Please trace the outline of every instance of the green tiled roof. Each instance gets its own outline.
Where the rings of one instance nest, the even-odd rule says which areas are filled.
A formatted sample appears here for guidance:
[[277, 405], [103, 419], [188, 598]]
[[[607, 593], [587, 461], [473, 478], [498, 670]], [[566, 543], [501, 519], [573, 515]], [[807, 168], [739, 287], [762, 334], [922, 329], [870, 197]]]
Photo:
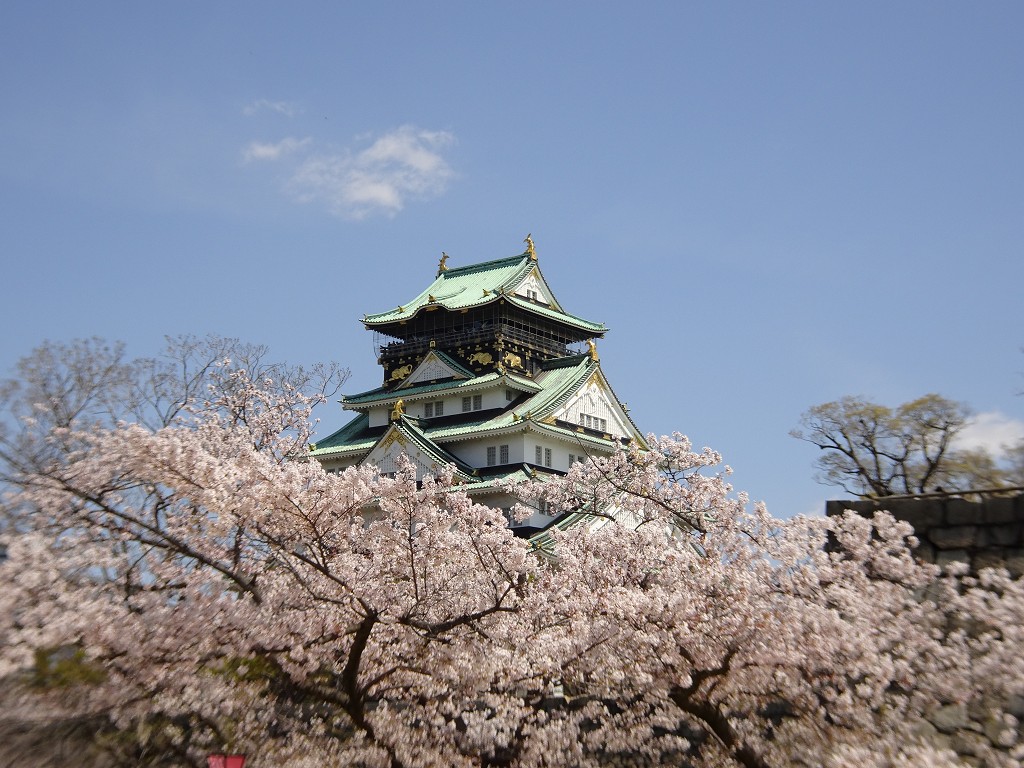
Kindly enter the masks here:
[[609, 329], [602, 323], [595, 323], [559, 310], [529, 301], [517, 295], [507, 293], [505, 297], [511, 304], [538, 315], [564, 322], [569, 322], [579, 327], [599, 333], [605, 333]]
[[411, 318], [428, 305], [441, 307], [448, 310], [461, 310], [485, 305], [503, 298], [525, 310], [599, 334], [607, 331], [605, 324], [592, 322], [561, 311], [557, 306], [550, 308], [504, 293], [513, 290], [538, 264], [526, 254], [441, 271], [433, 282], [412, 300], [392, 310], [365, 316], [363, 322], [368, 328], [379, 327]]
[[[420, 420], [405, 415], [401, 422], [406, 425], [413, 425], [418, 434], [435, 446], [454, 440], [511, 430], [528, 423], [532, 429], [579, 444], [589, 445], [599, 450], [607, 450], [615, 442], [586, 432], [544, 421], [579, 390], [599, 368], [599, 364], [587, 355], [581, 354], [550, 362], [536, 382], [523, 380], [536, 394], [515, 407], [498, 412], [480, 412], [479, 418], [459, 419], [454, 422], [446, 420]], [[343, 455], [370, 451], [386, 430], [382, 427], [368, 429], [368, 415], [363, 413], [339, 431], [317, 443], [313, 456]], [[499, 378], [499, 374], [488, 374], [468, 381], [455, 381], [410, 388], [399, 393], [380, 389], [345, 399], [346, 404], [364, 404], [392, 400], [400, 393], [402, 397], [444, 389], [454, 391], [471, 385], [489, 383]]]
[[597, 361], [592, 360], [588, 354], [582, 354], [563, 359], [566, 364], [561, 366], [551, 366], [546, 369], [542, 381], [543, 391], [524, 404], [527, 410], [535, 415], [543, 415], [567, 400], [588, 379], [590, 374], [598, 367]]
[[395, 428], [435, 461], [438, 465], [454, 465], [458, 471], [468, 479], [472, 479], [474, 475], [474, 468], [451, 454], [429, 439], [416, 425], [409, 417], [402, 416], [400, 420], [395, 423]]
[[344, 397], [343, 402], [346, 406], [351, 405], [358, 405], [391, 400], [399, 398], [407, 399], [419, 394], [430, 393], [435, 393], [441, 390], [456, 390], [462, 388], [489, 383], [499, 378], [500, 374], [496, 373], [490, 373], [476, 378], [465, 380], [454, 380], [418, 385], [414, 385], [401, 389], [381, 387], [354, 395]]
[[340, 429], [323, 439], [311, 445], [311, 455], [322, 455], [329, 452], [334, 452], [328, 449], [349, 448], [368, 443], [367, 447], [371, 447], [379, 436], [369, 437], [363, 437], [369, 425], [369, 416], [365, 412], [358, 415]]
[[497, 490], [501, 488], [501, 484], [508, 481], [519, 482], [524, 482], [530, 480], [532, 476], [529, 469], [526, 465], [518, 465], [513, 468], [483, 476], [475, 483], [466, 487], [467, 492], [471, 493], [490, 490]]
[[[415, 385], [397, 389], [384, 386], [353, 395], [344, 396], [342, 402], [347, 406], [364, 405], [395, 400], [399, 398], [406, 399], [422, 394], [434, 394], [446, 390], [455, 390], [487, 384], [501, 378], [502, 374], [490, 373], [467, 380], [451, 380], [434, 383]], [[542, 388], [532, 380], [506, 373], [504, 377], [516, 387], [529, 392], [538, 392]]]

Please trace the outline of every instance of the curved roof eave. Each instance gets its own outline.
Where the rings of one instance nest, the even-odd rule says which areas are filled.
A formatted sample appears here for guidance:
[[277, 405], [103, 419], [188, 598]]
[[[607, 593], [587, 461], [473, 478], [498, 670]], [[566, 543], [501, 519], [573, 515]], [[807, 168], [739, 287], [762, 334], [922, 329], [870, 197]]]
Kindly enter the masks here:
[[393, 311], [373, 316], [366, 316], [361, 321], [367, 329], [386, 333], [385, 328], [393, 325], [407, 323], [433, 308], [439, 308], [452, 312], [484, 307], [501, 300], [505, 300], [518, 308], [542, 318], [564, 323], [577, 329], [599, 335], [607, 333], [609, 329], [604, 323], [589, 321], [583, 318], [536, 304], [513, 294], [492, 294], [477, 301], [460, 305], [450, 305], [439, 299], [433, 302], [426, 302], [412, 309], [412, 303], [401, 312]]
[[596, 334], [604, 334], [608, 329], [602, 324], [589, 321], [562, 311], [560, 305], [550, 308], [535, 304], [510, 292], [535, 270], [546, 287], [547, 283], [534, 260], [525, 253], [513, 257], [448, 269], [439, 273], [427, 288], [406, 304], [385, 312], [364, 315], [362, 321], [368, 329], [380, 330], [392, 324], [406, 322], [433, 308], [441, 308], [451, 311], [482, 307], [503, 298], [520, 308], [546, 318], [557, 320]]

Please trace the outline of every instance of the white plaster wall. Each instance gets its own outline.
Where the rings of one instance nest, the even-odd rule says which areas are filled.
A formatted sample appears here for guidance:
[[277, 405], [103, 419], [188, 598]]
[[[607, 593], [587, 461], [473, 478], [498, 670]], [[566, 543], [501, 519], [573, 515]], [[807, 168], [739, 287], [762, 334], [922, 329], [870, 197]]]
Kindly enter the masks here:
[[388, 407], [384, 408], [377, 408], [369, 410], [369, 419], [368, 426], [373, 427], [381, 426], [390, 423], [390, 418], [391, 408]]
[[551, 304], [550, 299], [546, 294], [541, 283], [536, 277], [531, 275], [518, 286], [515, 291], [516, 294], [525, 298], [528, 297], [528, 291], [535, 291], [537, 294], [537, 300], [546, 304]]

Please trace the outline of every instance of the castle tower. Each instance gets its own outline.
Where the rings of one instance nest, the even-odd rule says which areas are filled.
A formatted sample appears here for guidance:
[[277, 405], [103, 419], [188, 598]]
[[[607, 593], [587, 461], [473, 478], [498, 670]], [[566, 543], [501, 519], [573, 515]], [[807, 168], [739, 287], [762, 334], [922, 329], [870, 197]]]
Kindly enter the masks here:
[[[614, 452], [621, 445], [645, 442], [603, 374], [595, 343], [608, 328], [565, 312], [541, 273], [532, 238], [526, 237], [527, 251], [516, 256], [460, 267], [449, 267], [443, 253], [435, 278], [419, 295], [391, 310], [363, 317], [364, 326], [376, 333], [384, 383], [376, 389], [342, 398], [343, 407], [358, 414], [346, 425], [311, 448], [311, 453], [329, 472], [368, 462], [386, 473], [393, 471], [399, 453], [412, 458], [420, 478], [450, 463], [472, 497], [481, 504], [507, 509], [515, 502], [499, 485], [499, 481], [566, 472], [573, 462]], [[529, 536], [562, 522], [540, 510], [514, 529]]]

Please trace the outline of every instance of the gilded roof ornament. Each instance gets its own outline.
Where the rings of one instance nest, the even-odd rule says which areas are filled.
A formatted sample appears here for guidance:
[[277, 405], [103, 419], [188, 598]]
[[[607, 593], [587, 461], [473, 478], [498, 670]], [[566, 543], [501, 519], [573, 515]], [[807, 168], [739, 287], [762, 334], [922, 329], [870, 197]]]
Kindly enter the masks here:
[[532, 235], [528, 234], [524, 240], [527, 246], [526, 254], [530, 257], [531, 260], [536, 261], [537, 257], [534, 243], [532, 239]]
[[404, 407], [404, 400], [398, 398], [391, 413], [390, 419], [392, 422], [399, 421], [405, 412]]
[[436, 303], [437, 299], [436, 298], [433, 294], [428, 294], [428, 302], [432, 303]]
[[446, 252], [442, 252], [441, 258], [438, 265], [438, 277], [443, 272], [448, 270], [446, 263], [449, 257]]
[[587, 342], [590, 359], [594, 361], [598, 361], [599, 359], [596, 348], [596, 344], [592, 339], [588, 339]]

